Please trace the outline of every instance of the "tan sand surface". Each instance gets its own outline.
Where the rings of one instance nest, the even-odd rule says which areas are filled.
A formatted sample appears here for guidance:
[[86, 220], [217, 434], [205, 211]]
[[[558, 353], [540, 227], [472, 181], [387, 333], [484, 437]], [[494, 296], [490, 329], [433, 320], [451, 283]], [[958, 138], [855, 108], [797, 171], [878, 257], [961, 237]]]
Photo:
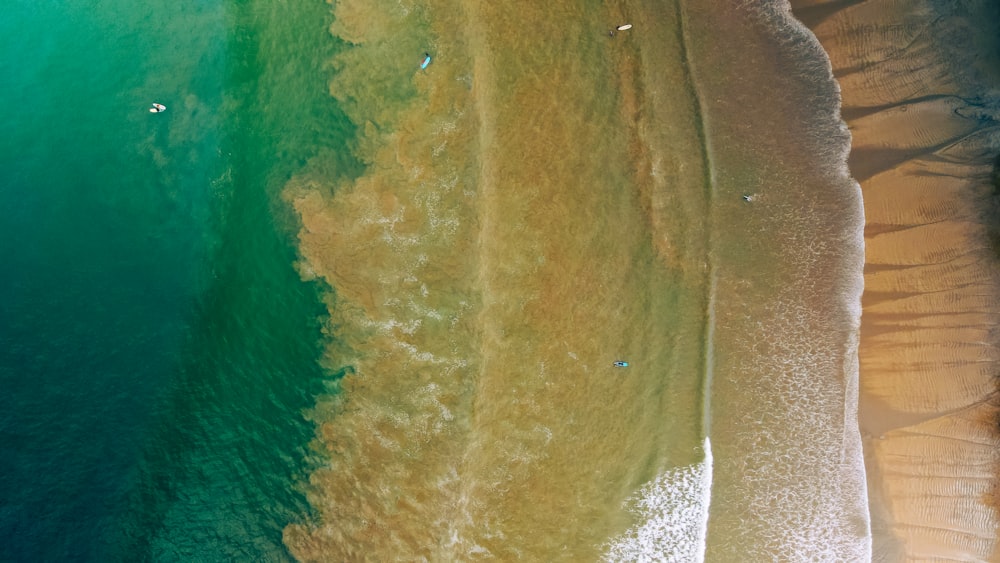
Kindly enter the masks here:
[[998, 289], [997, 263], [989, 244], [986, 205], [991, 192], [988, 179], [997, 144], [991, 131], [983, 132], [970, 93], [935, 36], [941, 28], [935, 10], [926, 2], [880, 0], [845, 4], [841, 2], [799, 2], [797, 8], [828, 51], [843, 94], [843, 112], [853, 135], [851, 170], [862, 185], [866, 217], [866, 265], [860, 352], [860, 423], [864, 433], [876, 561], [997, 560], [997, 509], [990, 501], [995, 490], [1000, 452], [996, 404]]

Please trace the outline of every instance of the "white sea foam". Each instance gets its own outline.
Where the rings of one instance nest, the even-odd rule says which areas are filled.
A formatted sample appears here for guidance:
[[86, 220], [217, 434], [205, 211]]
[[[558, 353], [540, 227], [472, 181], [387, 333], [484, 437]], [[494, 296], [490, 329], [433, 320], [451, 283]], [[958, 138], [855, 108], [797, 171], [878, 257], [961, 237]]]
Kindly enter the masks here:
[[[771, 291], [744, 306], [756, 321], [757, 330], [739, 330], [746, 338], [730, 349], [747, 351], [733, 357], [726, 388], [749, 393], [757, 408], [738, 413], [738, 435], [732, 446], [717, 440], [727, 454], [717, 473], [716, 497], [730, 509], [730, 517], [718, 543], [714, 532], [712, 546], [725, 544], [728, 555], [739, 554], [748, 560], [871, 561], [871, 533], [861, 440], [857, 421], [858, 359], [857, 355], [864, 254], [864, 213], [860, 187], [850, 176], [846, 161], [850, 150], [850, 133], [838, 116], [840, 96], [828, 57], [812, 33], [792, 16], [789, 3], [782, 1], [744, 3], [739, 9], [771, 29], [776, 46], [788, 55], [790, 71], [809, 78], [814, 98], [808, 106], [816, 112], [803, 140], [827, 165], [811, 167], [817, 185], [831, 186], [822, 192], [779, 191], [782, 185], [795, 186], [797, 180], [781, 178], [767, 193], [767, 209], [778, 221], [767, 224], [766, 237], [783, 237], [782, 258], [786, 271], [796, 273], [783, 290]], [[730, 272], [729, 292], [740, 285]], [[828, 217], [833, 204], [838, 212], [837, 223]], [[751, 374], [755, 385], [745, 384]]]
[[713, 462], [710, 440], [706, 436], [703, 447], [705, 457], [702, 462], [685, 467], [666, 471], [639, 489], [628, 501], [628, 509], [638, 516], [639, 522], [623, 534], [607, 544], [603, 560], [610, 561], [627, 561], [700, 562], [705, 560], [705, 551], [711, 495]]

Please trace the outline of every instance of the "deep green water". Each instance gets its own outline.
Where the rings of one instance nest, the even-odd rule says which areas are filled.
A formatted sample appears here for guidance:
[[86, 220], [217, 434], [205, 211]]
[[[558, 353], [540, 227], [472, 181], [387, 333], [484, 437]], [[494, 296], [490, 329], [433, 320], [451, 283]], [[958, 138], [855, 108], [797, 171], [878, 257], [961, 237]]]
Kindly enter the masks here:
[[[14, 0], [4, 4], [0, 25], [0, 283], [0, 527], [0, 561], [285, 560], [281, 527], [308, 511], [299, 488], [307, 473], [312, 425], [301, 416], [322, 388], [320, 287], [301, 282], [294, 269], [294, 218], [278, 196], [287, 179], [320, 153], [331, 174], [350, 174], [353, 167], [342, 145], [353, 132], [328, 95], [329, 59], [337, 46], [328, 32], [329, 6], [321, 0], [289, 2], [218, 0], [65, 2]], [[147, 113], [153, 100], [169, 106], [164, 114]]]

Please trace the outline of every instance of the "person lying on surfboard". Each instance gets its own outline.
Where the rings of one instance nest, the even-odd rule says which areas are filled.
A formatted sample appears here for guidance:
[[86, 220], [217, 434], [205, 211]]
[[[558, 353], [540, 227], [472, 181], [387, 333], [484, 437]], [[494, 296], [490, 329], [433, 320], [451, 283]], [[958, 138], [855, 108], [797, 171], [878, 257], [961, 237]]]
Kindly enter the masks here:
[[158, 113], [162, 112], [166, 110], [166, 106], [161, 104], [157, 103], [154, 102], [149, 110], [152, 113]]
[[614, 36], [616, 31], [624, 31], [632, 28], [632, 24], [622, 24], [611, 30], [609, 34], [612, 38]]

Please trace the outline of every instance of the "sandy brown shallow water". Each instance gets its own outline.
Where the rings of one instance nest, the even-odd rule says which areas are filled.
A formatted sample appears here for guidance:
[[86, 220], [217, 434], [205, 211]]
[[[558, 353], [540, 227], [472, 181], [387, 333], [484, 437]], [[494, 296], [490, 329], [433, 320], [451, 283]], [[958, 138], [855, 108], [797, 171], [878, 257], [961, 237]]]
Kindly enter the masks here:
[[[331, 340], [327, 363], [348, 373], [313, 412], [328, 465], [311, 477], [314, 519], [286, 529], [286, 544], [301, 560], [470, 559], [584, 560], [659, 557], [676, 560], [881, 560], [991, 557], [997, 517], [985, 498], [993, 486], [997, 451], [992, 417], [996, 269], [986, 258], [991, 137], [989, 108], [963, 97], [970, 76], [956, 79], [932, 39], [933, 6], [883, 3], [804, 3], [797, 7], [828, 53], [778, 4], [636, 2], [507, 6], [429, 1], [396, 3], [356, 0], [337, 2], [334, 33], [356, 45], [337, 58], [332, 92], [362, 131], [355, 151], [369, 165], [364, 175], [343, 185], [304, 173], [286, 191], [303, 220], [301, 272], [330, 282]], [[847, 174], [848, 135], [839, 120], [840, 95], [854, 141], [849, 163], [862, 192]], [[861, 192], [865, 202], [865, 296], [861, 302]], [[859, 395], [869, 479], [865, 488], [856, 400]], [[635, 28], [609, 37], [610, 28], [627, 20]], [[417, 71], [424, 51], [435, 55], [430, 68]], [[629, 359], [628, 371], [611, 367], [615, 359]]]

